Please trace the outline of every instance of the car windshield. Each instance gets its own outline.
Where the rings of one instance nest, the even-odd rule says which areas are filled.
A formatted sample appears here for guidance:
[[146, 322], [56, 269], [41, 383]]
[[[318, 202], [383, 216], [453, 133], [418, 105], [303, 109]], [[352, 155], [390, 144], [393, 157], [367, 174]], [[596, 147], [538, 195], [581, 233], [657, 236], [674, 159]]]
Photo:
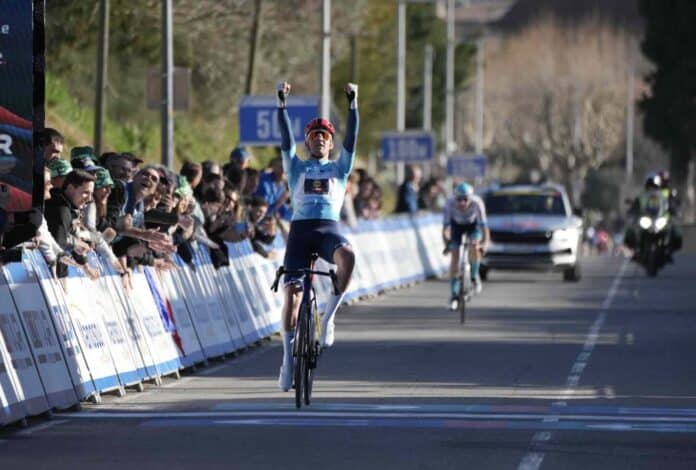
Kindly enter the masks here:
[[526, 214], [553, 215], [566, 216], [563, 199], [560, 193], [555, 192], [553, 193], [489, 193], [485, 198], [485, 204], [487, 213], [491, 215], [517, 214], [521, 213]]

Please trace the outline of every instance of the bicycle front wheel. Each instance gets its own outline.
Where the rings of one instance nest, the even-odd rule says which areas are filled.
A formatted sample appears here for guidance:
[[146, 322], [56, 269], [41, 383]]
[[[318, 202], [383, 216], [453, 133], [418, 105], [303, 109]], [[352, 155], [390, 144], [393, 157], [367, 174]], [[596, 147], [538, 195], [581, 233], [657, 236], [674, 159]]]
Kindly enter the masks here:
[[307, 352], [308, 348], [307, 325], [308, 322], [306, 312], [301, 309], [298, 321], [296, 339], [295, 338], [296, 353], [294, 373], [295, 391], [295, 401], [296, 407], [301, 409], [305, 382], [305, 375], [307, 367]]
[[458, 297], [458, 308], [460, 316], [460, 324], [464, 325], [466, 318], [466, 311], [467, 291], [467, 287], [465, 283], [466, 276], [461, 276], [459, 282], [460, 287]]
[[316, 305], [313, 301], [310, 307], [308, 307], [307, 317], [309, 320], [307, 323], [307, 336], [308, 340], [307, 355], [304, 379], [304, 399], [305, 405], [310, 405], [313, 385], [314, 371], [316, 365], [318, 353], [315, 323], [317, 319], [316, 310]]

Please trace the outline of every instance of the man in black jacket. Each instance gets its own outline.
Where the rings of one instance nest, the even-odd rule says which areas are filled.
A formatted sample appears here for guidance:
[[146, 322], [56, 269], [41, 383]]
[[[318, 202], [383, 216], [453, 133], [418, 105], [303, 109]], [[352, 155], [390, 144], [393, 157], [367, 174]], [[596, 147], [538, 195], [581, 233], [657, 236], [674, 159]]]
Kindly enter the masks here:
[[[95, 177], [88, 172], [81, 170], [75, 170], [67, 175], [62, 188], [53, 191], [45, 206], [45, 216], [48, 228], [58, 244], [66, 251], [72, 252], [74, 260], [83, 265], [87, 262], [85, 256], [90, 250], [90, 246], [77, 236], [77, 227], [79, 223], [79, 215], [84, 206], [92, 199]], [[65, 277], [67, 273], [67, 266], [59, 263], [57, 271], [59, 277]]]

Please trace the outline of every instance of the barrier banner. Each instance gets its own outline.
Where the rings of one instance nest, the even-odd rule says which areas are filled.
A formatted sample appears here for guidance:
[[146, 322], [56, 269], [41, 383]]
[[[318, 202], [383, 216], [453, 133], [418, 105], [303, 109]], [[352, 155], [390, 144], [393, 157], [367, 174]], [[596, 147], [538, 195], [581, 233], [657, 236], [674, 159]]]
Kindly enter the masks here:
[[128, 328], [124, 321], [123, 313], [118, 314], [121, 306], [117, 296], [113, 295], [111, 286], [115, 283], [121, 283], [120, 277], [107, 269], [106, 264], [97, 259], [97, 255], [91, 254], [89, 258], [91, 264], [100, 268], [102, 275], [95, 281], [82, 276], [82, 282], [85, 288], [85, 295], [90, 298], [90, 302], [93, 306], [93, 315], [100, 318], [103, 329], [109, 342], [109, 348], [119, 381], [122, 387], [139, 384], [146, 376], [144, 365], [136, 344], [128, 335]]
[[233, 349], [231, 338], [225, 321], [221, 318], [214, 318], [205, 297], [204, 289], [197, 275], [198, 267], [194, 264], [193, 268], [186, 265], [179, 259], [179, 267], [173, 275], [175, 279], [179, 279], [182, 290], [182, 295], [185, 301], [199, 339], [206, 358], [218, 357]]
[[141, 268], [132, 272], [132, 280], [133, 290], [128, 297], [132, 300], [135, 315], [139, 316], [144, 329], [145, 335], [159, 375], [167, 375], [178, 372], [181, 367], [178, 350], [171, 336], [165, 331], [158, 308], [153, 298], [143, 271], [150, 268], [139, 267]]
[[[33, 133], [35, 124], [38, 130], [43, 128], [43, 106], [34, 106], [35, 103], [43, 103], [43, 37], [35, 37], [34, 32], [43, 31], [43, 26], [34, 28], [34, 6], [43, 9], [42, 2], [24, 1], [0, 2], [0, 71], [0, 184], [10, 192], [10, 204], [9, 211], [26, 211], [32, 208], [32, 194], [42, 195], [42, 182], [33, 175], [42, 173], [40, 165], [41, 161], [36, 162], [33, 144]], [[34, 70], [35, 39], [37, 43], [37, 61], [41, 66], [41, 72]], [[34, 100], [35, 84], [41, 91], [41, 99]], [[35, 172], [35, 165], [40, 171]]]
[[51, 407], [61, 409], [73, 406], [78, 400], [61, 349], [57, 336], [39, 285], [38, 279], [31, 266], [31, 261], [24, 255], [22, 263], [13, 263], [7, 266], [12, 277], [8, 278], [11, 293], [19, 314], [20, 319], [48, 401]]
[[229, 295], [228, 305], [231, 305], [237, 318], [243, 341], [246, 346], [262, 338], [260, 331], [260, 327], [257, 322], [252, 306], [243, 287], [237, 271], [237, 263], [235, 259], [235, 254], [233, 250], [233, 244], [227, 243], [230, 265], [217, 270], [218, 285], [224, 286]]
[[95, 309], [91, 296], [86, 294], [96, 287], [88, 283], [94, 282], [82, 277], [82, 273], [72, 267], [68, 267], [68, 277], [61, 279], [68, 305], [68, 310], [78, 337], [85, 360], [88, 365], [96, 390], [102, 392], [121, 389], [121, 387], [106, 331], [101, 316], [93, 314]]
[[5, 343], [5, 337], [10, 338], [10, 334], [4, 334], [9, 327], [2, 328], [11, 312], [15, 312], [15, 308], [10, 296], [9, 288], [7, 285], [4, 275], [0, 272], [0, 404], [1, 408], [0, 413], [0, 425], [11, 423], [20, 420], [26, 416], [24, 406], [22, 402], [20, 390], [20, 382], [13, 365], [11, 356]]
[[171, 310], [172, 319], [178, 336], [181, 362], [184, 367], [190, 367], [197, 363], [205, 361], [205, 357], [202, 348], [198, 335], [193, 325], [192, 319], [183, 296], [183, 288], [177, 283], [176, 276], [177, 270], [158, 271], [157, 273], [161, 294], [166, 300]]
[[116, 315], [123, 327], [134, 358], [138, 366], [137, 373], [141, 380], [147, 380], [152, 379], [156, 382], [160, 380], [159, 372], [156, 366], [156, 360], [144, 333], [140, 318], [135, 314], [133, 303], [131, 297], [132, 291], [125, 291], [121, 278], [115, 274], [113, 268], [105, 265], [105, 271], [110, 273], [107, 280], [106, 286], [110, 293], [116, 307]]
[[262, 301], [262, 310], [266, 326], [265, 337], [279, 330], [281, 315], [280, 309], [276, 307], [276, 299], [270, 289], [272, 282], [272, 278], [268, 279], [264, 265], [268, 263], [267, 259], [255, 253], [251, 244], [247, 239], [242, 243], [238, 244], [242, 255], [242, 259], [247, 267], [249, 279], [256, 289]]
[[254, 332], [251, 334], [256, 338], [252, 341], [257, 341], [267, 336], [270, 332], [268, 321], [264, 314], [264, 301], [253, 282], [251, 282], [250, 277], [251, 273], [247, 264], [246, 257], [240, 248], [243, 242], [231, 244], [229, 253], [230, 259], [230, 267], [234, 279], [234, 283], [238, 288], [241, 297], [244, 297], [246, 305], [249, 310], [250, 317], [254, 327]]
[[226, 322], [234, 351], [245, 346], [234, 305], [230, 305], [225, 292], [226, 286], [220, 282], [208, 250], [205, 246], [198, 244], [196, 251], [196, 256], [200, 261], [197, 273], [201, 281], [211, 295], [214, 300], [214, 308], [218, 309], [220, 315]]
[[41, 254], [36, 250], [29, 250], [24, 253], [31, 261], [33, 270], [38, 277], [41, 289], [53, 322], [67, 367], [76, 393], [79, 399], [85, 399], [96, 391], [87, 363], [86, 363], [73, 326], [62, 285], [51, 277], [52, 275]]

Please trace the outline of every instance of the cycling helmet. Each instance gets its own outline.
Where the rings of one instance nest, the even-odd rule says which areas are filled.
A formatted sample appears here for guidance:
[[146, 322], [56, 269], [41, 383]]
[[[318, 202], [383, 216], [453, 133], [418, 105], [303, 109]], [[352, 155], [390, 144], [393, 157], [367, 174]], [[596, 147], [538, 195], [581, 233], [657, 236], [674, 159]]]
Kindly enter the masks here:
[[304, 132], [305, 140], [313, 130], [325, 130], [329, 132], [333, 138], [335, 134], [335, 129], [331, 122], [326, 119], [322, 118], [315, 118], [310, 121], [305, 127]]
[[668, 170], [664, 169], [658, 173], [658, 174], [661, 180], [661, 187], [664, 188], [669, 188], [670, 178], [670, 174]]
[[463, 197], [469, 198], [472, 194], [473, 196], [474, 191], [472, 186], [466, 183], [460, 183], [455, 187], [454, 194], [456, 198]]
[[659, 189], [661, 186], [662, 181], [659, 175], [660, 174], [651, 174], [646, 178], [645, 183], [645, 189], [648, 190], [655, 189]]

